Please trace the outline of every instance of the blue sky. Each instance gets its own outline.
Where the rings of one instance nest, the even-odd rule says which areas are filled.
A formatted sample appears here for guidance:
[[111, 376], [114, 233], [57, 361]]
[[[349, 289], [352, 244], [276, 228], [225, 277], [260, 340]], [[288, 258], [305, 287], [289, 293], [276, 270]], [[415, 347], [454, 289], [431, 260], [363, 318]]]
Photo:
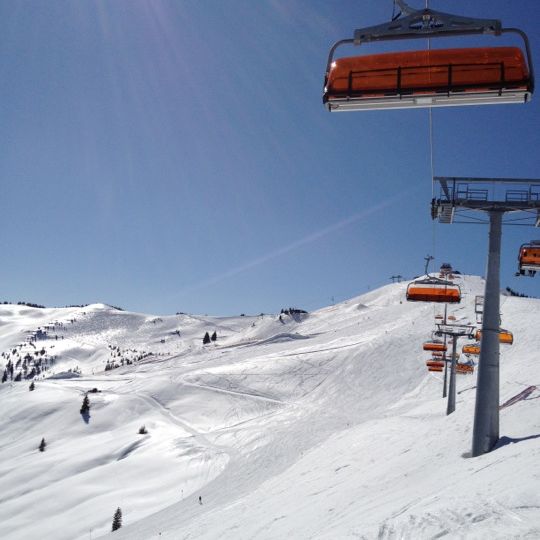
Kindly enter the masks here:
[[[53, 306], [103, 301], [132, 310], [159, 313], [191, 312], [221, 315], [278, 311], [289, 305], [312, 309], [340, 301], [388, 282], [391, 274], [420, 275], [426, 253], [436, 256], [435, 265], [448, 261], [465, 273], [484, 274], [488, 229], [484, 226], [432, 224], [429, 213], [431, 186], [427, 110], [329, 114], [320, 100], [328, 50], [334, 41], [352, 36], [353, 29], [389, 20], [392, 10], [391, 0], [197, 0], [32, 1], [0, 0], [0, 176], [2, 264], [0, 268], [0, 299], [31, 301]], [[539, 99], [528, 105], [434, 109], [434, 172], [439, 175], [513, 177], [538, 177]], [[516, 26], [528, 32], [536, 61], [540, 56], [537, 2], [496, 0], [430, 0], [432, 8], [475, 17], [501, 18], [505, 26]], [[540, 295], [539, 278], [514, 278], [518, 245], [540, 235], [532, 228], [508, 227], [504, 230], [501, 283], [529, 294]], [[487, 37], [440, 43], [449, 46], [518, 44], [513, 39]], [[389, 43], [351, 50], [352, 55], [389, 50]], [[425, 40], [411, 44], [423, 49]]]

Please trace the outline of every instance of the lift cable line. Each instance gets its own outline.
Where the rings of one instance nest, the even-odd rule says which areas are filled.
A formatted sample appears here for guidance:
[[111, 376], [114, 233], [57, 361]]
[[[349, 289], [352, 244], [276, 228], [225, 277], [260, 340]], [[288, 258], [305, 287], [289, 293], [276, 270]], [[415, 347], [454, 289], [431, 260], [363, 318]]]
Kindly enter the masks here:
[[[435, 177], [434, 166], [434, 153], [433, 130], [433, 110], [430, 106], [428, 110], [429, 138], [429, 146], [430, 166], [430, 170], [431, 178]], [[432, 253], [436, 254], [436, 224], [437, 223], [433, 222], [432, 227]], [[434, 197], [433, 184], [432, 182], [432, 197]]]
[[434, 177], [433, 182], [439, 185], [439, 195], [431, 200], [431, 219], [438, 219], [440, 223], [450, 224], [461, 222], [456, 218], [463, 217], [467, 224], [467, 215], [473, 212], [481, 212], [485, 214], [484, 223], [489, 223], [489, 238], [486, 283], [482, 311], [482, 323], [479, 366], [476, 397], [472, 447], [472, 455], [475, 457], [491, 451], [499, 438], [499, 360], [500, 328], [500, 264], [502, 225], [505, 214], [518, 212], [526, 213], [530, 225], [540, 227], [540, 179], [485, 178], [461, 177]]
[[425, 262], [424, 273], [427, 276], [429, 276], [428, 271], [428, 269], [430, 261], [434, 260], [434, 257], [428, 254], [426, 257], [424, 257]]
[[[530, 44], [526, 33], [516, 28], [504, 28], [500, 20], [471, 18], [436, 11], [429, 8], [415, 10], [402, 0], [396, 0], [401, 12], [389, 22], [355, 30], [352, 38], [339, 40], [330, 49], [325, 74], [323, 103], [330, 112], [351, 111], [512, 103], [527, 103], [534, 92], [534, 76]], [[360, 45], [373, 42], [478, 35], [502, 36], [504, 34], [517, 34], [523, 42], [524, 52], [518, 47], [475, 47], [397, 52], [334, 58], [337, 49], [344, 45]]]
[[[434, 162], [434, 148], [433, 125], [433, 107], [428, 107], [428, 129], [429, 151], [429, 161], [431, 178], [435, 177]], [[437, 236], [436, 223], [432, 222], [432, 245], [431, 249], [433, 254], [436, 256]], [[410, 13], [414, 11], [402, 0], [400, 0], [400, 6], [401, 12]], [[431, 41], [428, 36], [427, 43], [427, 50], [431, 51]], [[425, 0], [425, 9], [429, 9], [429, 0]], [[432, 185], [432, 197], [434, 196], [433, 187], [433, 182]], [[446, 380], [446, 369], [445, 367], [445, 382]], [[446, 311], [446, 305], [445, 307], [445, 313]], [[446, 382], [445, 387], [446, 389]]]

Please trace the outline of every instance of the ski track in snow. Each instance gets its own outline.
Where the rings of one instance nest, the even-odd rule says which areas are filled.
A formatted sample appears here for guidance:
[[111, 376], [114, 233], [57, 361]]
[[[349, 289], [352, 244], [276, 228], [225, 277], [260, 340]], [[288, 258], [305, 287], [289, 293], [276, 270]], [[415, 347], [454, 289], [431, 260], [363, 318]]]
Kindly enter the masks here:
[[152, 407], [156, 407], [159, 411], [159, 412], [173, 423], [189, 433], [199, 445], [206, 448], [215, 450], [218, 453], [224, 453], [230, 456], [236, 455], [235, 449], [221, 445], [217, 445], [211, 442], [206, 436], [194, 429], [187, 423], [176, 416], [157, 399], [157, 397], [137, 394], [136, 397], [143, 400]]

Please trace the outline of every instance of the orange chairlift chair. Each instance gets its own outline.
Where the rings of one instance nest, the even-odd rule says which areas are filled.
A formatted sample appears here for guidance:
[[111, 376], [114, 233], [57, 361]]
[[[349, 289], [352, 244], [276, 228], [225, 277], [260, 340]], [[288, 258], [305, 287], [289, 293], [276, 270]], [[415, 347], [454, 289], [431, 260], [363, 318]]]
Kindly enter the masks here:
[[406, 297], [407, 301], [439, 302], [458, 303], [461, 301], [461, 291], [459, 286], [449, 281], [430, 276], [423, 279], [413, 281], [407, 286]]
[[524, 244], [520, 247], [518, 257], [518, 271], [515, 276], [528, 275], [533, 277], [540, 268], [540, 240], [534, 240], [527, 244]]
[[[344, 39], [335, 43], [330, 50], [326, 69], [323, 102], [329, 111], [349, 111], [510, 103], [524, 103], [530, 100], [534, 89], [534, 78], [531, 52], [528, 37], [522, 30], [515, 28], [503, 28], [500, 19], [476, 19], [458, 16], [427, 9], [415, 10], [409, 7], [404, 0], [396, 0], [405, 16], [401, 17], [401, 12], [392, 22], [355, 30], [353, 39]], [[485, 47], [437, 49], [353, 56], [334, 59], [336, 49], [342, 45], [352, 44], [357, 45], [380, 41], [461, 36], [477, 34], [487, 34], [498, 36], [509, 33], [518, 34], [524, 42], [525, 55], [519, 47]]]
[[[513, 343], [513, 334], [511, 331], [504, 329], [501, 328], [499, 331], [499, 342], [503, 344], [507, 344], [512, 345]], [[482, 333], [480, 329], [478, 329], [475, 334], [475, 339], [479, 341], [481, 340]]]
[[431, 372], [441, 372], [443, 371], [443, 367], [428, 366], [428, 371]]
[[438, 340], [432, 340], [425, 342], [423, 345], [423, 350], [426, 351], [432, 351], [443, 352], [447, 351], [447, 347], [442, 341]]
[[462, 353], [466, 355], [479, 355], [480, 353], [480, 343], [475, 343], [471, 344], [467, 344], [462, 347]]
[[456, 373], [461, 374], [470, 374], [474, 373], [474, 366], [467, 364], [457, 363], [456, 366]]
[[436, 361], [428, 360], [427, 362], [426, 360], [426, 365], [429, 369], [430, 367], [443, 368], [444, 366], [444, 361]]

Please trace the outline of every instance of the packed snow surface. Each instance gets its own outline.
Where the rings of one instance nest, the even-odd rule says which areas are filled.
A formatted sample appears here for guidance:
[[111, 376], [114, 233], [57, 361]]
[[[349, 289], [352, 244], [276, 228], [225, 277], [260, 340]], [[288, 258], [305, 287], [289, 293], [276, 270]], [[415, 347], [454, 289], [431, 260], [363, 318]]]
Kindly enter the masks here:
[[[0, 384], [0, 538], [7, 540], [44, 539], [65, 540], [95, 538], [110, 534], [117, 539], [329, 539], [540, 538], [540, 300], [501, 296], [502, 324], [514, 333], [514, 345], [501, 345], [501, 438], [496, 450], [478, 458], [470, 458], [476, 375], [458, 375], [457, 411], [448, 417], [442, 396], [442, 373], [427, 373], [422, 343], [431, 337], [435, 315], [443, 313], [442, 305], [405, 302], [406, 283], [393, 284], [340, 304], [308, 314], [218, 318], [188, 315], [154, 316], [124, 312], [100, 304], [79, 308], [45, 309], [0, 304], [0, 364], [3, 373], [8, 358], [30, 357], [49, 359], [35, 379], [35, 391], [29, 391], [30, 380]], [[484, 292], [481, 278], [464, 275], [458, 279], [465, 299], [448, 310], [461, 322], [475, 322], [474, 297]], [[111, 534], [112, 517], [119, 506], [123, 515], [123, 527]], [[79, 413], [86, 392], [90, 401], [89, 416]], [[202, 337], [216, 331], [217, 340], [203, 346]], [[48, 443], [44, 452], [37, 450], [42, 437]]]

